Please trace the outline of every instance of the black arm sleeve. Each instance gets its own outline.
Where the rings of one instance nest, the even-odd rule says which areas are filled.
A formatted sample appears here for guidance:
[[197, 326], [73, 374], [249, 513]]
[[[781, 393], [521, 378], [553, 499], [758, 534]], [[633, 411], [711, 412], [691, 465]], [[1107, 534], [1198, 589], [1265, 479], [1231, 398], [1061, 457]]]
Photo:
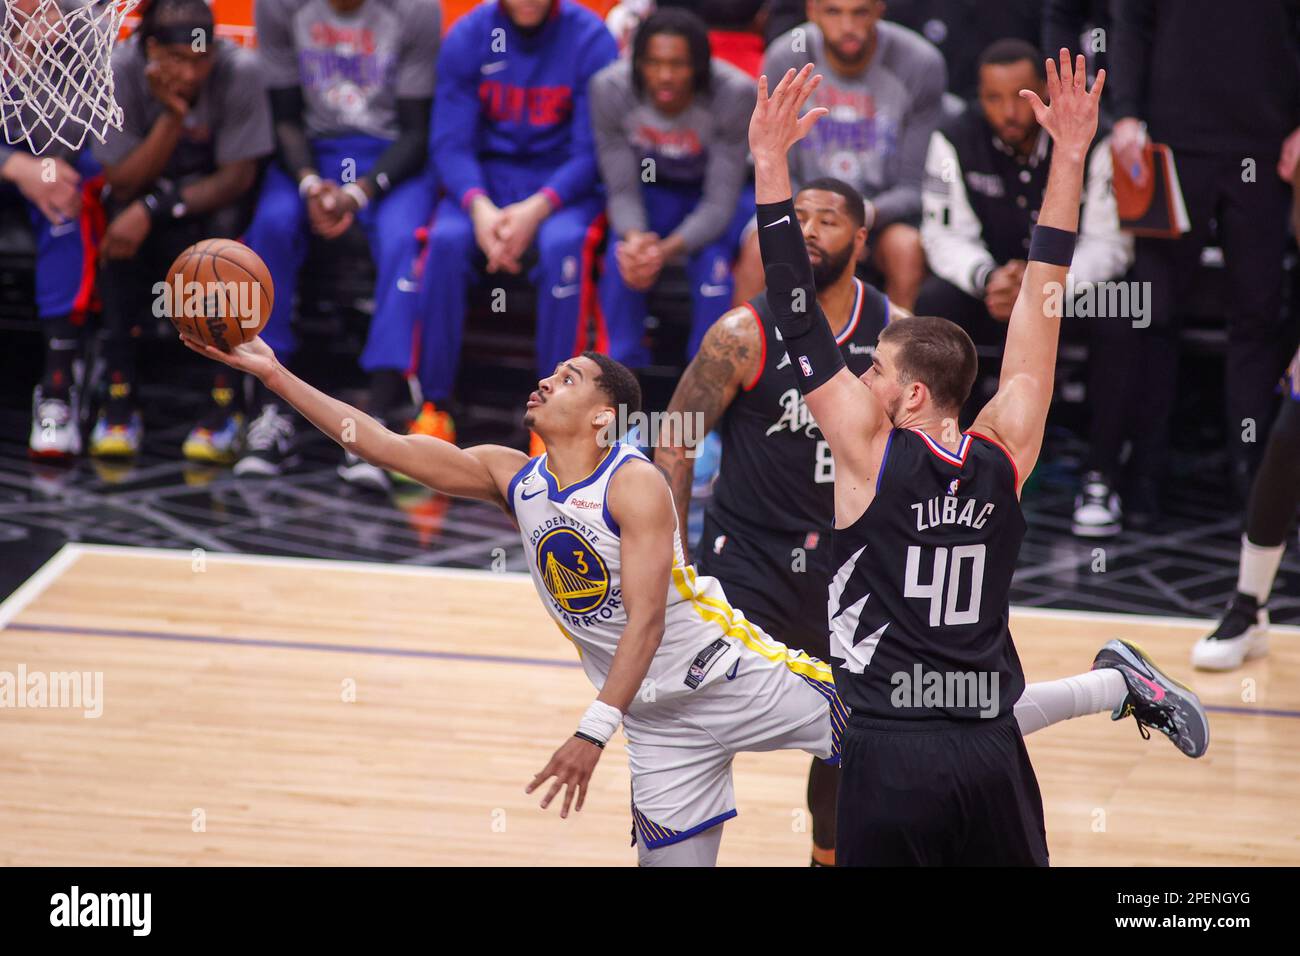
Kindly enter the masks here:
[[287, 173], [296, 179], [301, 169], [315, 169], [315, 163], [303, 122], [304, 97], [300, 86], [270, 89], [269, 93], [277, 150], [277, 157]]
[[399, 136], [380, 156], [366, 177], [372, 182], [378, 195], [382, 195], [404, 180], [420, 172], [427, 160], [432, 97], [422, 98], [398, 98], [396, 103], [398, 116]]
[[798, 223], [792, 198], [781, 202], [757, 205], [757, 220], [761, 253], [767, 287], [767, 300], [787, 349], [796, 366], [800, 388], [806, 394], [827, 381], [844, 367], [844, 361], [829, 324], [817, 300], [814, 278], [803, 235]]

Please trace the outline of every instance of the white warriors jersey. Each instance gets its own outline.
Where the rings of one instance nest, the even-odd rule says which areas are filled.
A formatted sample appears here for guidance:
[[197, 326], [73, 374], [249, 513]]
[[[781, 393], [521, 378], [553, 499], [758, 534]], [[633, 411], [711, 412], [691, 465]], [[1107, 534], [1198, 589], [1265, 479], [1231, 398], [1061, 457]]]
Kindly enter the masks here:
[[[649, 460], [635, 446], [616, 442], [588, 477], [562, 488], [548, 467], [546, 455], [531, 460], [513, 477], [506, 496], [519, 526], [534, 583], [542, 602], [565, 635], [576, 645], [584, 670], [598, 690], [602, 688], [627, 621], [623, 598], [619, 529], [607, 506], [608, 485], [619, 468], [630, 459]], [[745, 647], [775, 661], [807, 657], [775, 642], [730, 605], [715, 578], [699, 575], [685, 562], [675, 518], [673, 563], [667, 597], [664, 635], [647, 674], [647, 681], [628, 710], [640, 714], [656, 702], [681, 696], [724, 677]]]

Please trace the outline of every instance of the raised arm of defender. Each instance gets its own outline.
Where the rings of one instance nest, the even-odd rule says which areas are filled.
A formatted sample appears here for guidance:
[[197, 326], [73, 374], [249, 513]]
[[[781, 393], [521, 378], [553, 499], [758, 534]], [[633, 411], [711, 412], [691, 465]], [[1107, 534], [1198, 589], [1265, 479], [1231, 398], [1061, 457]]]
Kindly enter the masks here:
[[1090, 93], [1086, 88], [1085, 58], [1080, 54], [1072, 68], [1068, 51], [1062, 48], [1057, 62], [1049, 59], [1046, 64], [1049, 105], [1044, 105], [1035, 93], [1025, 90], [1020, 95], [1030, 100], [1039, 123], [1052, 137], [1053, 147], [1050, 172], [1027, 267], [1009, 322], [998, 392], [979, 414], [971, 430], [998, 440], [1013, 457], [1021, 482], [1031, 473], [1040, 451], [1047, 413], [1052, 398], [1060, 322], [1060, 306], [1078, 224], [1078, 216], [1087, 152], [1097, 128], [1100, 96], [1105, 80], [1105, 70], [1100, 71]]
[[270, 347], [258, 337], [226, 353], [182, 335], [182, 340], [192, 351], [258, 377], [271, 391], [279, 395], [328, 437], [375, 466], [401, 473], [443, 494], [489, 501], [505, 508], [505, 491], [512, 476], [528, 461], [527, 456], [515, 449], [489, 445], [465, 449], [429, 436], [395, 434], [369, 415], [312, 387], [280, 365]]
[[836, 466], [836, 521], [843, 516], [845, 500], [873, 482], [890, 420], [870, 389], [847, 369], [817, 300], [811, 265], [794, 208], [786, 154], [829, 111], [816, 107], [801, 117], [798, 113], [821, 81], [809, 64], [797, 73], [790, 69], [769, 96], [766, 76], [759, 79], [757, 100], [748, 135], [755, 165], [758, 230], [768, 298], [809, 409], [830, 446]]

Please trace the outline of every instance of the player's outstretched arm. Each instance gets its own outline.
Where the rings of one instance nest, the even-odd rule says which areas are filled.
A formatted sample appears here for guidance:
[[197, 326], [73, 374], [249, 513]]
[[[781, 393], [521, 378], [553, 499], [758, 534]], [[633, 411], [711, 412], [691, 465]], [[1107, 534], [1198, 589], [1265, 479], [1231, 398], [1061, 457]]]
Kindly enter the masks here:
[[483, 446], [468, 451], [430, 436], [396, 434], [365, 413], [318, 390], [287, 370], [277, 361], [273, 351], [258, 336], [227, 353], [183, 335], [180, 339], [193, 351], [258, 377], [268, 389], [280, 396], [328, 437], [372, 464], [385, 469], [400, 472], [444, 494], [490, 501], [505, 507], [505, 491], [512, 475], [528, 461], [521, 451], [497, 446]]
[[790, 69], [769, 96], [767, 76], [760, 77], [757, 101], [750, 125], [749, 138], [755, 166], [758, 231], [769, 303], [794, 366], [808, 408], [830, 446], [839, 478], [846, 486], [863, 487], [874, 474], [873, 452], [879, 431], [889, 426], [888, 417], [869, 388], [848, 370], [817, 300], [811, 264], [794, 209], [788, 166], [788, 152], [828, 110], [816, 107], [801, 117], [799, 112], [820, 82], [809, 64], [797, 73]]
[[560, 817], [567, 817], [570, 807], [581, 811], [588, 789], [589, 781], [603, 749], [644, 682], [651, 663], [663, 637], [667, 595], [673, 561], [674, 506], [663, 476], [649, 463], [633, 460], [621, 466], [609, 485], [607, 505], [619, 527], [622, 592], [627, 620], [603, 687], [584, 716], [575, 735], [565, 742], [525, 789], [529, 794], [553, 777], [554, 781], [540, 804], [545, 810], [563, 787], [564, 792]]
[[694, 476], [694, 455], [703, 439], [715, 426], [743, 386], [752, 382], [761, 369], [762, 333], [752, 311], [742, 307], [726, 313], [712, 325], [703, 338], [699, 351], [683, 373], [669, 403], [667, 419], [670, 428], [660, 430], [660, 441], [653, 459], [668, 479], [682, 536], [683, 551], [687, 552], [686, 530]]
[[1086, 89], [1085, 59], [1081, 54], [1072, 67], [1068, 49], [1061, 49], [1059, 61], [1046, 60], [1049, 105], [1044, 105], [1033, 91], [1020, 91], [1030, 101], [1040, 125], [1052, 136], [1053, 148], [1049, 177], [1021, 287], [1009, 321], [998, 392], [979, 415], [971, 429], [1000, 441], [1012, 456], [1022, 483], [1032, 470], [1040, 452], [1046, 418], [1053, 391], [1062, 298], [1074, 246], [1087, 152], [1097, 127], [1100, 96], [1106, 73], [1100, 70], [1091, 92]]

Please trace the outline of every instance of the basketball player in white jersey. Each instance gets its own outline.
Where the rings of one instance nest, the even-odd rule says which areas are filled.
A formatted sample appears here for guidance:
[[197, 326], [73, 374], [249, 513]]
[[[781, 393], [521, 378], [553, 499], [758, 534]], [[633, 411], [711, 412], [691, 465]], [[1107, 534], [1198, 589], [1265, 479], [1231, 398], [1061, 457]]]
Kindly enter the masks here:
[[[465, 449], [429, 436], [396, 434], [355, 408], [326, 395], [284, 369], [260, 337], [227, 353], [185, 338], [190, 349], [256, 376], [328, 436], [374, 465], [407, 475], [442, 493], [492, 502], [511, 513], [519, 527], [534, 584], [548, 612], [579, 653], [585, 671], [599, 692], [578, 727], [526, 789], [530, 792], [555, 778], [540, 804], [545, 809], [563, 789], [562, 817], [583, 806], [589, 779], [608, 740], [622, 722], [632, 777], [634, 835], [641, 865], [714, 865], [724, 821], [736, 815], [730, 765], [736, 752], [799, 748], [831, 763], [839, 761], [839, 738], [848, 716], [827, 664], [773, 639], [731, 606], [716, 579], [700, 575], [684, 561], [673, 498], [664, 477], [634, 446], [614, 440], [613, 423], [639, 409], [641, 392], [631, 371], [608, 357], [589, 351], [560, 364], [529, 398], [523, 422], [545, 441], [546, 454], [531, 459], [518, 450], [489, 444]], [[1099, 708], [1094, 701], [1051, 715], [1033, 701], [1016, 709], [1023, 733]], [[1089, 695], [1068, 680], [1040, 684], [1041, 694]], [[806, 613], [825, 615], [821, 602]]]
[[641, 865], [714, 865], [724, 821], [736, 814], [731, 778], [731, 758], [737, 752], [799, 748], [829, 761], [838, 760], [838, 736], [848, 715], [836, 696], [829, 666], [773, 640], [729, 605], [718, 583], [685, 565], [671, 492], [663, 475], [632, 445], [615, 441], [611, 428], [621, 409], [626, 416], [640, 408], [640, 389], [630, 370], [606, 356], [589, 352], [561, 364], [528, 399], [524, 421], [546, 443], [547, 454], [531, 459], [518, 450], [490, 444], [464, 449], [429, 436], [395, 434], [361, 411], [326, 395], [285, 370], [259, 337], [226, 354], [186, 338], [189, 348], [254, 375], [331, 438], [372, 464], [406, 475], [446, 494], [489, 501], [512, 513], [520, 529], [532, 577], [547, 611], [579, 653], [585, 671], [599, 692], [578, 727], [526, 789], [530, 792], [555, 778], [540, 805], [545, 809], [563, 789], [562, 817], [583, 805], [589, 780], [607, 741], [622, 722], [632, 774], [634, 833]]

